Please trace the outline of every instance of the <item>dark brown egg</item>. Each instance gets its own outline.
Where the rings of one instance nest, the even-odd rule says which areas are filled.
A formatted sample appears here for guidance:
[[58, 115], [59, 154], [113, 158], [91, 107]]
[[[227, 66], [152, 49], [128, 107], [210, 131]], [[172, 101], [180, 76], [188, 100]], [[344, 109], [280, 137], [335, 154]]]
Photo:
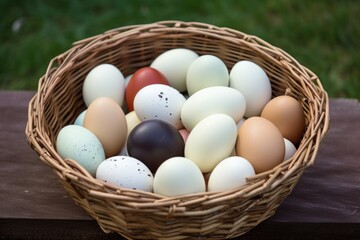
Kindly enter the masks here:
[[166, 122], [161, 120], [154, 119], [142, 122], [135, 127], [130, 133], [128, 137], [127, 144], [127, 150], [129, 155], [143, 162], [152, 172], [154, 174], [159, 166], [166, 160], [172, 157], [179, 156], [184, 156], [184, 149], [185, 145], [182, 137], [178, 130], [173, 126]]

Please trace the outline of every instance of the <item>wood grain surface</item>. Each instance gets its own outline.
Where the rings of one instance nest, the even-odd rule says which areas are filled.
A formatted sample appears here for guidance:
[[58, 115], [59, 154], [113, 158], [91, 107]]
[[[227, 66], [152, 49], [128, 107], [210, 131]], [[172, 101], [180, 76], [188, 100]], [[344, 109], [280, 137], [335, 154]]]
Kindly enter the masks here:
[[[273, 217], [256, 228], [262, 228], [269, 226], [279, 226], [283, 223], [289, 224], [296, 223], [312, 226], [325, 226], [322, 224], [332, 224], [345, 231], [341, 234], [349, 239], [353, 236], [360, 237], [360, 231], [350, 232], [353, 226], [360, 226], [360, 102], [353, 99], [330, 99], [330, 131], [321, 145], [314, 165], [306, 169], [298, 184], [290, 195], [286, 198]], [[38, 220], [61, 221], [71, 227], [71, 222], [74, 221], [86, 228], [87, 225], [97, 226], [95, 222], [69, 197], [50, 168], [45, 163], [41, 162], [36, 154], [27, 143], [24, 131], [27, 119], [27, 111], [28, 103], [34, 92], [22, 91], [18, 92], [8, 91], [0, 91], [0, 164], [0, 239], [4, 232], [10, 233], [12, 228], [19, 225], [23, 221]], [[95, 229], [91, 228], [92, 234], [102, 234], [100, 228]], [[246, 239], [253, 239], [250, 234]]]

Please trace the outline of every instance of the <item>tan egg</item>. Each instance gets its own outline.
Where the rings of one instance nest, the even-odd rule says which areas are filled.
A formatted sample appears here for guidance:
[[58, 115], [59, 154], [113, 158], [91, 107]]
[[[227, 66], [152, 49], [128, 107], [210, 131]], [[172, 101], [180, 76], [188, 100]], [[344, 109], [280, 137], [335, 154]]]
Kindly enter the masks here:
[[244, 158], [248, 160], [254, 168], [256, 173], [264, 172], [270, 170], [282, 162], [284, 158], [285, 152], [285, 146], [283, 138], [280, 132], [275, 125], [268, 120], [264, 118], [258, 117], [251, 117], [244, 122], [241, 126], [238, 131], [236, 146], [235, 146], [237, 155]]
[[115, 155], [119, 153], [123, 146], [126, 140], [127, 136], [127, 125], [125, 115], [123, 111], [119, 105], [113, 100], [109, 98], [105, 97], [101, 97], [94, 100], [88, 107], [87, 112], [84, 119], [84, 127], [88, 129], [95, 134], [100, 141], [104, 149], [107, 158]]
[[267, 103], [262, 111], [261, 116], [271, 121], [279, 129], [283, 136], [285, 138], [289, 140], [294, 144], [297, 144], [302, 138], [304, 132], [305, 126], [305, 116], [301, 105], [295, 98], [288, 96], [277, 96]]

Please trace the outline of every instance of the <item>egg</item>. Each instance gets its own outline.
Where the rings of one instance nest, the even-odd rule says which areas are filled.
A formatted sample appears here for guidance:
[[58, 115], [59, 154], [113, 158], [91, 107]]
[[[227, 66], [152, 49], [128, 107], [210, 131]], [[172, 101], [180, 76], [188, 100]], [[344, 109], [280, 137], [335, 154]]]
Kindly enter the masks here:
[[140, 161], [134, 158], [127, 156], [114, 156], [103, 161], [98, 167], [96, 173], [96, 178], [103, 181], [114, 185], [122, 188], [126, 188], [145, 191], [152, 192], [153, 188], [153, 175], [149, 169]]
[[181, 135], [185, 143], [186, 143], [188, 137], [190, 133], [186, 128], [183, 128], [179, 130], [179, 132]]
[[159, 167], [155, 174], [153, 183], [154, 193], [159, 194], [165, 196], [176, 196], [195, 193], [201, 192], [205, 192], [205, 181], [203, 176], [200, 170], [195, 163], [188, 159], [183, 157], [173, 157], [163, 162]]
[[303, 135], [305, 127], [305, 115], [301, 105], [299, 101], [294, 98], [290, 96], [282, 95], [284, 96], [277, 96], [267, 103], [261, 113], [261, 117], [265, 118], [269, 120], [274, 124], [275, 124], [282, 134], [284, 138], [290, 140], [293, 144], [297, 144], [301, 139]]
[[237, 127], [240, 128], [240, 127], [244, 122], [246, 120], [243, 116], [243, 119], [242, 117], [238, 123], [237, 122]]
[[253, 167], [247, 159], [237, 156], [233, 156], [227, 158], [223, 160], [218, 164], [216, 166], [211, 173], [208, 182], [208, 191], [212, 192], [213, 191], [225, 191], [240, 187], [247, 183], [247, 178], [250, 177], [255, 176], [255, 171]]
[[74, 125], [84, 126], [83, 125], [83, 123], [86, 112], [86, 109], [80, 113], [76, 119], [75, 118]]
[[178, 129], [182, 128], [183, 126], [181, 119], [181, 111], [182, 107], [186, 100], [184, 96], [177, 90], [173, 87], [161, 84], [153, 84], [143, 88], [139, 91], [135, 97], [134, 102], [134, 110], [141, 121], [153, 119], [157, 119], [165, 121], [169, 123]]
[[184, 104], [181, 111], [181, 119], [184, 126], [190, 131], [194, 128], [196, 124], [204, 118], [212, 114], [219, 113], [227, 114], [233, 118], [237, 124], [242, 118], [246, 108], [246, 104], [244, 96], [237, 90], [229, 87], [219, 86], [213, 86], [200, 90], [194, 94], [189, 97]]
[[236, 151], [237, 155], [244, 158], [248, 160], [254, 168], [256, 173], [264, 172], [270, 170], [282, 162], [284, 158], [285, 152], [285, 146], [283, 138], [280, 132], [274, 124], [268, 120], [264, 118], [255, 116], [247, 119], [244, 122], [238, 130], [236, 146]]
[[126, 105], [129, 112], [134, 110], [134, 99], [137, 93], [144, 87], [153, 84], [159, 84], [170, 85], [168, 81], [162, 73], [155, 69], [150, 67], [145, 67], [138, 69], [132, 76], [127, 85], [125, 93]]
[[234, 88], [238, 90], [242, 93], [245, 98], [246, 102], [246, 110], [244, 116], [248, 118], [254, 116], [260, 116], [262, 110], [267, 102], [271, 100], [272, 94], [271, 84], [267, 75], [263, 69], [260, 66], [253, 62], [245, 60], [236, 63], [232, 68], [230, 72], [230, 87]]
[[133, 75], [134, 74], [131, 74], [125, 77], [125, 85], [127, 89], [127, 87], [129, 82]]
[[184, 142], [182, 137], [178, 130], [173, 126], [167, 122], [160, 120], [155, 119], [142, 122], [135, 127], [130, 133], [127, 140], [127, 151], [129, 155], [141, 161], [154, 173], [155, 173], [158, 167], [166, 160], [172, 157], [179, 156], [184, 156]]
[[296, 148], [292, 142], [285, 138], [284, 137], [285, 148], [285, 152], [284, 161], [290, 159], [295, 153], [297, 149]]
[[85, 128], [81, 126], [75, 125], [69, 125], [62, 128], [59, 132], [56, 139], [56, 149], [59, 155], [64, 159], [68, 158], [74, 160], [92, 175], [95, 176], [96, 170], [98, 166], [105, 158], [105, 153], [103, 148], [100, 142], [96, 136], [92, 132]]
[[87, 75], [84, 81], [82, 91], [84, 101], [87, 106], [98, 97], [107, 97], [112, 99], [121, 106], [123, 105], [125, 92], [125, 80], [123, 75], [118, 68], [111, 64], [100, 64], [92, 69]]
[[225, 64], [222, 60], [215, 56], [211, 55], [202, 55], [193, 61], [188, 70], [186, 78], [186, 83], [187, 91], [190, 96], [196, 92], [204, 88], [214, 86], [229, 86], [229, 73], [227, 68]]
[[88, 129], [95, 134], [100, 141], [105, 151], [105, 155], [107, 158], [115, 155], [119, 153], [125, 143], [127, 135], [127, 125], [125, 115], [123, 111], [119, 105], [113, 100], [109, 98], [105, 97], [101, 97], [94, 100], [89, 106], [86, 113], [84, 120], [84, 127]]
[[[130, 112], [125, 115], [127, 126], [127, 135], [129, 135], [129, 134], [135, 126], [136, 126], [141, 122], [138, 118], [135, 112], [133, 111], [131, 112]], [[117, 155], [120, 156], [128, 156], [127, 148], [127, 144], [126, 141], [121, 150]], [[127, 139], [126, 140], [127, 142]]]
[[233, 150], [235, 145], [237, 134], [237, 127], [235, 122], [230, 116], [223, 114], [213, 114], [200, 121], [193, 129], [188, 136], [185, 146], [185, 157], [193, 161], [200, 169], [204, 173], [212, 171], [215, 166], [222, 160], [227, 157], [229, 157]]
[[170, 86], [176, 89], [180, 92], [186, 91], [186, 77], [189, 67], [193, 61], [199, 57], [197, 53], [189, 49], [181, 48], [177, 48], [175, 49], [171, 49], [162, 53], [154, 59], [150, 66], [151, 67], [156, 69], [164, 75], [169, 82]]
[[136, 111], [132, 111], [128, 113], [125, 115], [127, 126], [127, 128], [128, 132], [127, 130], [128, 136], [129, 134], [132, 130], [134, 128], [140, 123], [141, 123], [140, 119], [138, 117], [135, 112]]

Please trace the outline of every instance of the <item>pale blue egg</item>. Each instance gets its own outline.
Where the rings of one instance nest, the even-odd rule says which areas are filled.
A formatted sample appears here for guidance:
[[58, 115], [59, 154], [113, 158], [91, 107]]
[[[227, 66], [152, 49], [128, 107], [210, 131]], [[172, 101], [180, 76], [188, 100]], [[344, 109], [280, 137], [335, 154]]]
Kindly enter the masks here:
[[64, 159], [68, 158], [74, 160], [85, 169], [92, 175], [95, 176], [97, 168], [102, 161], [105, 160], [105, 155], [103, 147], [97, 137], [89, 130], [81, 126], [75, 125], [68, 125], [61, 129], [57, 137], [56, 144], [56, 149], [59, 155]]
[[84, 118], [85, 118], [86, 110], [84, 110], [84, 111], [80, 113], [74, 122], [74, 125], [83, 126]]

